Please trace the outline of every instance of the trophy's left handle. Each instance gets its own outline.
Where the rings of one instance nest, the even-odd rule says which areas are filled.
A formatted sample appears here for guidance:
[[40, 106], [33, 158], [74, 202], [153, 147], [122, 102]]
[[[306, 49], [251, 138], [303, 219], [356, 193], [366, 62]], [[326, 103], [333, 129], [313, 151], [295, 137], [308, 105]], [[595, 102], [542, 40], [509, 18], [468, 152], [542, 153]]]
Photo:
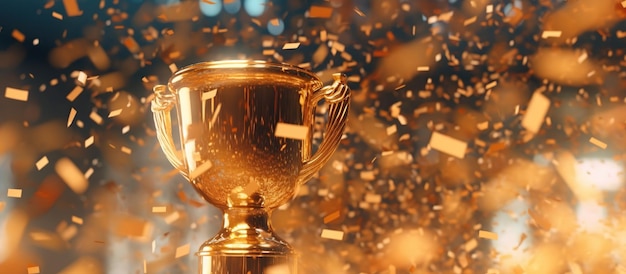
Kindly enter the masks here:
[[163, 85], [156, 85], [153, 89], [155, 97], [151, 104], [151, 108], [153, 115], [158, 140], [163, 151], [170, 163], [186, 177], [188, 176], [181, 158], [178, 154], [172, 137], [171, 114], [171, 110], [175, 104], [175, 96], [167, 91], [167, 86]]
[[350, 100], [350, 90], [347, 84], [345, 75], [336, 72], [333, 76], [334, 81], [330, 86], [326, 86], [314, 93], [312, 103], [316, 104], [321, 100], [326, 100], [329, 105], [328, 114], [328, 121], [326, 126], [324, 138], [317, 151], [309, 160], [305, 161], [299, 175], [300, 183], [304, 184], [329, 160], [339, 145], [347, 122]]

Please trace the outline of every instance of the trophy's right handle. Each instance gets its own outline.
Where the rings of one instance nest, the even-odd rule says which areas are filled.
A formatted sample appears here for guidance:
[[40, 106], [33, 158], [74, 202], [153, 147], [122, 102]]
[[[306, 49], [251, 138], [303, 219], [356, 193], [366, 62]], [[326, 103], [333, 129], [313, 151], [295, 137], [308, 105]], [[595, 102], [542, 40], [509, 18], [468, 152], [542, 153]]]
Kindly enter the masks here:
[[183, 161], [178, 154], [172, 137], [171, 114], [171, 110], [175, 104], [175, 98], [173, 94], [167, 92], [167, 86], [163, 85], [156, 85], [153, 89], [155, 97], [151, 104], [151, 109], [153, 113], [158, 142], [159, 142], [162, 149], [168, 160], [176, 169], [180, 171], [183, 176], [188, 177], [188, 175], [184, 167]]
[[329, 103], [328, 118], [328, 122], [326, 126], [324, 138], [317, 151], [309, 160], [305, 161], [299, 175], [300, 183], [304, 184], [329, 160], [339, 145], [346, 125], [350, 101], [350, 90], [347, 84], [345, 75], [336, 72], [333, 76], [334, 82], [329, 86], [324, 87], [313, 94], [313, 104], [317, 104], [320, 100], [324, 99]]

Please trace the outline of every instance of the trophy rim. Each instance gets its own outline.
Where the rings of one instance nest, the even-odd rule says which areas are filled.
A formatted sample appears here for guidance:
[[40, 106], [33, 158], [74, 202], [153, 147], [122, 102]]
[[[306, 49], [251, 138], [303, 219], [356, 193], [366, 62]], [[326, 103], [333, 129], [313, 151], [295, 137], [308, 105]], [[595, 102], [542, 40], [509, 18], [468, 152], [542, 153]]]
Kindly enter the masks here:
[[[285, 73], [290, 76], [296, 77], [302, 79], [311, 84], [311, 87], [313, 91], [321, 89], [324, 85], [321, 79], [316, 74], [311, 71], [292, 64], [259, 60], [221, 60], [217, 61], [207, 61], [195, 63], [184, 67], [175, 72], [170, 78], [168, 82], [170, 85], [183, 79], [184, 75], [195, 72], [202, 71], [209, 71], [219, 69], [234, 69], [255, 69]], [[216, 71], [215, 74], [227, 74], [229, 73], [224, 71], [218, 72]], [[172, 93], [176, 93], [176, 89], [172, 89]]]

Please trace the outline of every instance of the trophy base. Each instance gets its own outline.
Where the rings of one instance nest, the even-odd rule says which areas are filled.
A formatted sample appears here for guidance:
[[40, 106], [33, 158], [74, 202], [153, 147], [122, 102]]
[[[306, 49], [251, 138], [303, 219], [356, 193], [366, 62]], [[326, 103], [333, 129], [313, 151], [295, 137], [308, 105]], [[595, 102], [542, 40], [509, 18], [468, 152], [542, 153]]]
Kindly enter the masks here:
[[202, 274], [297, 274], [297, 260], [295, 254], [275, 255], [263, 255], [259, 256], [245, 255], [204, 255], [198, 254], [199, 258], [199, 273]]
[[297, 274], [297, 256], [290, 245], [275, 234], [272, 229], [269, 220], [269, 214], [264, 208], [252, 207], [233, 207], [224, 210], [224, 226], [215, 237], [201, 245], [198, 253], [200, 274]]

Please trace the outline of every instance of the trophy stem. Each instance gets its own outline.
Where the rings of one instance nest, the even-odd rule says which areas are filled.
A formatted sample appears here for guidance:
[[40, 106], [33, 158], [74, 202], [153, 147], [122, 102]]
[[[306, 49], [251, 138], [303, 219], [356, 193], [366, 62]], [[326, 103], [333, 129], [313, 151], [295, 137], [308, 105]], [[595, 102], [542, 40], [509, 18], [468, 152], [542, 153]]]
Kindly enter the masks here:
[[198, 253], [199, 259], [199, 274], [230, 274], [241, 273], [245, 274], [278, 273], [285, 273], [296, 274], [296, 255], [291, 246], [274, 233], [270, 221], [270, 213], [263, 207], [232, 207], [224, 210], [223, 227], [215, 237], [201, 245]]

